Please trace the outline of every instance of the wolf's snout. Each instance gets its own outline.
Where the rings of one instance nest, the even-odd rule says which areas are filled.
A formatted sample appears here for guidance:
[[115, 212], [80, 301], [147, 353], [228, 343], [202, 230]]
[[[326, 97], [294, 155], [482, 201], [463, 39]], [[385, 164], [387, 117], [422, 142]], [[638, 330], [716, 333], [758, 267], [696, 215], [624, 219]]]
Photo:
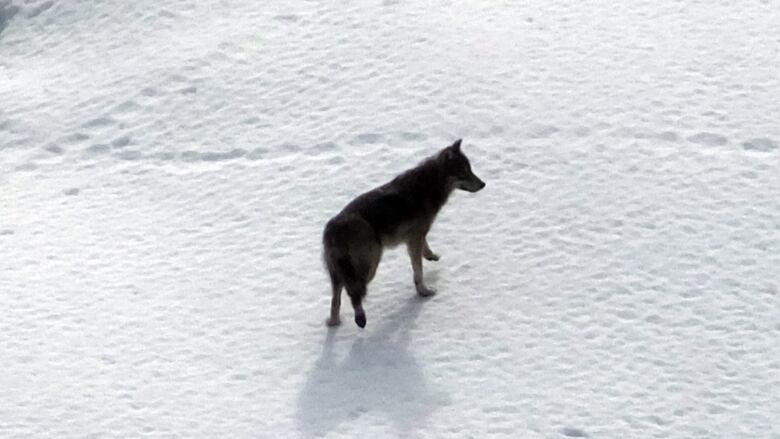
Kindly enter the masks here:
[[486, 186], [486, 183], [476, 176], [472, 174], [471, 178], [465, 186], [464, 189], [470, 192], [478, 192]]

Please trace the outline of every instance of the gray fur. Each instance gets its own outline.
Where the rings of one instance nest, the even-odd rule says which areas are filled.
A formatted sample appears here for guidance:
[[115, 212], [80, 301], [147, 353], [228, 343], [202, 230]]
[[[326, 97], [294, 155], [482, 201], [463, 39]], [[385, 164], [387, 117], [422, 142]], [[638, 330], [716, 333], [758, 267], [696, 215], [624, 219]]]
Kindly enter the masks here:
[[399, 176], [388, 183], [358, 196], [326, 224], [323, 239], [325, 264], [330, 276], [333, 292], [330, 316], [326, 324], [333, 326], [340, 324], [339, 314], [342, 288], [346, 288], [355, 312], [355, 322], [362, 328], [367, 323], [362, 303], [368, 283], [373, 279], [384, 248], [406, 243], [413, 269], [413, 279], [417, 293], [422, 296], [431, 296], [435, 291], [426, 286], [423, 279], [422, 258], [436, 262], [439, 258], [429, 247], [426, 236], [437, 214], [455, 188], [477, 193], [486, 185], [471, 170], [470, 163], [461, 150], [461, 139]]

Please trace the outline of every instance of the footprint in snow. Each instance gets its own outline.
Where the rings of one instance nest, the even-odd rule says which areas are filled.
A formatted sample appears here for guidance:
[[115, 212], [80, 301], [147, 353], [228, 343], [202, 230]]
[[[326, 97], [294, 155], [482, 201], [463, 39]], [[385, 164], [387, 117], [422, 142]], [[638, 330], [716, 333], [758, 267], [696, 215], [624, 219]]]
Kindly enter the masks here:
[[763, 152], [769, 152], [778, 148], [777, 144], [768, 138], [754, 138], [743, 143], [742, 146], [744, 150]]
[[706, 132], [701, 132], [687, 138], [689, 141], [695, 143], [707, 146], [720, 146], [725, 145], [729, 140], [725, 137], [717, 134]]
[[584, 437], [588, 437], [588, 435], [583, 431], [579, 429], [567, 427], [561, 430], [562, 434], [568, 437], [577, 437], [575, 438]]

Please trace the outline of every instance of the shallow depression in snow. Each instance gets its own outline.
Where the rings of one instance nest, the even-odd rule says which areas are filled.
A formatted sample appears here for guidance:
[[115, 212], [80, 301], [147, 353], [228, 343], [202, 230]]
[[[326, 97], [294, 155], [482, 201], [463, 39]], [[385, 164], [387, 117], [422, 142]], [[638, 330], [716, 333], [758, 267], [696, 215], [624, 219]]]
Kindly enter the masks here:
[[[776, 71], [778, 10], [769, 3], [634, 2], [630, 5], [534, 2], [523, 4], [382, 1], [345, 5], [275, 2], [79, 2], [0, 0], [0, 369], [0, 436], [5, 437], [590, 437], [776, 437], [780, 397], [780, 300], [777, 268], [780, 264], [780, 79]], [[329, 287], [320, 258], [323, 224], [354, 196], [384, 182], [459, 137], [486, 189], [478, 194], [454, 193], [428, 237], [441, 261], [425, 263], [426, 281], [440, 293], [425, 301], [415, 297], [410, 265], [403, 249], [387, 251], [366, 300], [368, 327], [356, 329], [347, 303], [339, 329], [326, 329]]]

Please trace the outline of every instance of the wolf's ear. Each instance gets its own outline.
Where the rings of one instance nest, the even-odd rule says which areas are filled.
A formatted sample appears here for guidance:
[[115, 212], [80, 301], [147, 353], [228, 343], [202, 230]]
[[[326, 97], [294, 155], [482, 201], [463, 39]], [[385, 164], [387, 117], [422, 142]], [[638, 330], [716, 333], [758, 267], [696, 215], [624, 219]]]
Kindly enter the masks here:
[[461, 154], [460, 148], [462, 139], [459, 139], [451, 145], [443, 150], [442, 153], [444, 159], [448, 161], [453, 160]]
[[451, 148], [456, 152], [460, 153], [461, 151], [461, 145], [462, 139], [457, 139], [451, 146]]

